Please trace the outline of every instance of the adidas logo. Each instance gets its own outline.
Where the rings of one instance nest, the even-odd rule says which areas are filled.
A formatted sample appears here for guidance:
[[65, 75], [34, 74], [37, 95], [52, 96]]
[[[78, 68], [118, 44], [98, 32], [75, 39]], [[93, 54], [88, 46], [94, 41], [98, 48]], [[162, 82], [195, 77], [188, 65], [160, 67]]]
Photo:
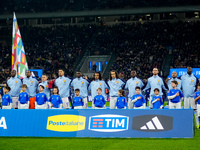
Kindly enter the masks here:
[[159, 115], [143, 115], [139, 116], [133, 117], [132, 124], [132, 129], [134, 130], [146, 132], [161, 132], [171, 130], [173, 129], [173, 117], [169, 116]]
[[153, 120], [148, 122], [147, 121], [146, 125], [143, 126], [139, 129], [144, 130], [149, 130], [147, 129], [152, 130], [156, 130], [156, 129], [160, 130], [164, 130], [163, 126], [162, 125], [157, 117], [157, 116], [151, 119]]

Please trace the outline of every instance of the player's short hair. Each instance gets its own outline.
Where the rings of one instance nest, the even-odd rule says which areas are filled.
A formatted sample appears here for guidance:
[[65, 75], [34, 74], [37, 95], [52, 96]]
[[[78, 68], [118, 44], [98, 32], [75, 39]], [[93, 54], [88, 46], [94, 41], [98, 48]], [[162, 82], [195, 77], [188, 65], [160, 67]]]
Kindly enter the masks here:
[[156, 89], [155, 87], [154, 92], [157, 91], [159, 92], [160, 91], [157, 87]]
[[174, 80], [175, 81], [171, 81], [171, 83], [173, 83], [177, 85], [178, 85], [178, 82]]
[[200, 86], [200, 83], [198, 83], [197, 86]]
[[64, 72], [65, 72], [63, 68], [59, 68], [58, 71], [61, 70]]
[[59, 94], [59, 90], [58, 86], [54, 86], [53, 90], [54, 88], [57, 89], [57, 94]]
[[80, 92], [80, 89], [75, 89], [75, 92]]
[[100, 72], [96, 72], [94, 73], [94, 77], [95, 79], [95, 74], [99, 74], [99, 80], [102, 80], [102, 77]]
[[124, 90], [120, 89], [122, 90], [119, 90], [119, 93], [123, 94], [121, 95], [125, 97], [125, 93]]
[[8, 86], [3, 87], [9, 91], [12, 89]]
[[137, 87], [136, 85], [135, 90], [139, 89], [140, 90], [142, 89], [138, 86]]
[[102, 89], [101, 88], [97, 88], [97, 92], [98, 90], [102, 91]]
[[48, 79], [48, 75], [44, 73], [43, 75], [42, 73], [42, 76], [46, 76]]
[[27, 85], [26, 84], [22, 84], [21, 88], [27, 88]]
[[7, 82], [5, 81], [3, 81], [2, 84], [6, 84], [7, 86]]
[[38, 86], [41, 87], [44, 89], [44, 86], [42, 85]]

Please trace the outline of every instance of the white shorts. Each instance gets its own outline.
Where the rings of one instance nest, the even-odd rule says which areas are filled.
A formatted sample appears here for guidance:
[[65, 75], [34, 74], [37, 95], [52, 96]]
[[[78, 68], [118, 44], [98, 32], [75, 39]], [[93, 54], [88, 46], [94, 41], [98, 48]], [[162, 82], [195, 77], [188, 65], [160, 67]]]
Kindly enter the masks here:
[[69, 109], [69, 98], [67, 97], [63, 98], [62, 99], [63, 105], [63, 109]]
[[47, 104], [42, 104], [44, 105], [36, 105], [35, 109], [47, 109], [48, 108]]
[[200, 117], [200, 104], [197, 104], [197, 116]]
[[2, 109], [11, 109], [11, 106], [9, 105], [7, 106], [2, 106]]
[[175, 103], [174, 103], [170, 101], [169, 102], [169, 109], [181, 109], [182, 107], [181, 102]]
[[131, 98], [128, 98], [128, 107], [129, 109], [133, 109], [133, 107], [134, 103], [132, 101], [131, 103]]
[[12, 97], [12, 108], [18, 108], [18, 99], [20, 98], [16, 97]]
[[23, 104], [19, 103], [18, 105], [18, 109], [29, 109], [29, 106], [27, 102], [27, 104]]
[[184, 97], [184, 108], [186, 109], [191, 107], [192, 109], [196, 109], [195, 100], [194, 102], [194, 97]]
[[134, 107], [134, 109], [144, 109], [144, 106], [139, 106], [141, 107]]
[[84, 109], [83, 106], [74, 106], [74, 109]]
[[115, 106], [117, 101], [117, 97], [110, 97], [110, 109], [115, 109], [116, 107]]

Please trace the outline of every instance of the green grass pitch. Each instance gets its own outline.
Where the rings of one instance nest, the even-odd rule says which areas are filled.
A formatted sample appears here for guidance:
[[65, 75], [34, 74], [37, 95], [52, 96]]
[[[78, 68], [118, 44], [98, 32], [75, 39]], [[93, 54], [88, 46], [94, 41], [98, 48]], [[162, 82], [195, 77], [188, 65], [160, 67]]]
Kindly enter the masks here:
[[[167, 138], [163, 139], [159, 138], [57, 138], [49, 137], [51, 138], [35, 137], [0, 137], [0, 150], [28, 150], [26, 149], [35, 150], [53, 150], [51, 149], [62, 150], [66, 149], [69, 150], [104, 150], [120, 150], [145, 149], [149, 150], [150, 149], [164, 149], [171, 150], [194, 149], [198, 149], [200, 145], [200, 131], [199, 129], [195, 129], [194, 133], [195, 133], [193, 138]], [[106, 105], [109, 106], [109, 104]]]

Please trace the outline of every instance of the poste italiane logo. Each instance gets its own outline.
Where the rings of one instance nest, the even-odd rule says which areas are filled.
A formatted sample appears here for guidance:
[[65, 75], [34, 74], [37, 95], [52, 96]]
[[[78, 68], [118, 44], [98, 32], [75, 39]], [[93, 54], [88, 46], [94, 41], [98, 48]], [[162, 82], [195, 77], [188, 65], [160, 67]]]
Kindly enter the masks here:
[[85, 123], [86, 117], [82, 116], [74, 115], [54, 115], [56, 116], [52, 116], [48, 117], [47, 124], [47, 125], [46, 129], [54, 131], [65, 132], [71, 132], [75, 131], [84, 130], [85, 128]]

